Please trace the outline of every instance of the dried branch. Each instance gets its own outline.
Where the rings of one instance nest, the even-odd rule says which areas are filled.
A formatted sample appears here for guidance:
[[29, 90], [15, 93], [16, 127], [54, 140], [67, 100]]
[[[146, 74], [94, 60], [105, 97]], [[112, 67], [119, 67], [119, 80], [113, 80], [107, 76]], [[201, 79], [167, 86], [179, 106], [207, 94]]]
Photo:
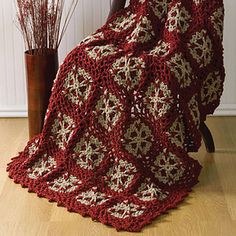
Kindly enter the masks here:
[[58, 49], [72, 16], [74, 12], [79, 0], [70, 0], [69, 10], [65, 14], [65, 19], [62, 23], [62, 17], [64, 12], [65, 4], [65, 0], [15, 0], [17, 12], [16, 17], [16, 21], [23, 36], [26, 50], [38, 49], [35, 51], [39, 54], [43, 54], [45, 49]]

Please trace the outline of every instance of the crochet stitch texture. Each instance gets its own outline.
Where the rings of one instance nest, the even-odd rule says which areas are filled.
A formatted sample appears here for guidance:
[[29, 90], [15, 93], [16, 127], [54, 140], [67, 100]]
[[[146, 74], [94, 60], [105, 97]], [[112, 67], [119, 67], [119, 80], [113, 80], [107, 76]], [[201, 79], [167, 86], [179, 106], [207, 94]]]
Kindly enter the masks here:
[[53, 85], [51, 98], [45, 118], [42, 132], [30, 140], [22, 151], [8, 163], [7, 170], [15, 183], [19, 183], [29, 191], [67, 208], [68, 211], [73, 211], [97, 220], [104, 224], [111, 225], [118, 230], [139, 231], [159, 215], [174, 207], [188, 195], [194, 185], [198, 183], [198, 177], [202, 167], [199, 162], [189, 156], [187, 152], [197, 152], [201, 144], [200, 122], [205, 121], [207, 114], [212, 114], [219, 104], [223, 89], [225, 74], [223, 62], [223, 31], [224, 9], [223, 0], [131, 0], [129, 5], [116, 13], [100, 28], [80, 42], [66, 57], [60, 66]]

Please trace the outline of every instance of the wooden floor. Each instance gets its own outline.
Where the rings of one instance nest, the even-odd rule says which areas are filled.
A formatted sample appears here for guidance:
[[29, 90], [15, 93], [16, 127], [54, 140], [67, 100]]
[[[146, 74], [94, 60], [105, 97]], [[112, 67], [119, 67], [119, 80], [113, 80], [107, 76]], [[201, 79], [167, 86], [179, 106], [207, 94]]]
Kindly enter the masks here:
[[28, 131], [27, 126], [27, 119], [23, 118], [5, 119], [0, 119], [0, 218], [0, 236], [42, 236], [46, 235], [51, 236], [70, 236], [74, 235], [85, 236], [100, 236], [133, 235], [160, 236], [236, 236], [236, 117], [209, 117], [206, 122], [213, 135], [217, 151], [213, 154], [206, 153], [204, 143], [198, 153], [190, 153], [191, 156], [199, 160], [203, 167], [202, 171], [199, 178], [200, 182], [194, 187], [193, 191], [177, 209], [171, 210], [166, 214], [153, 221], [153, 223], [145, 227], [141, 233], [118, 232], [113, 228], [93, 221], [88, 217], [85, 218], [78, 214], [68, 212], [65, 208], [56, 206], [56, 203], [50, 203], [44, 198], [38, 198], [35, 193], [28, 193], [26, 189], [22, 188], [19, 184], [15, 184], [7, 175], [5, 168], [11, 157], [15, 156], [17, 152], [23, 150], [27, 140]]

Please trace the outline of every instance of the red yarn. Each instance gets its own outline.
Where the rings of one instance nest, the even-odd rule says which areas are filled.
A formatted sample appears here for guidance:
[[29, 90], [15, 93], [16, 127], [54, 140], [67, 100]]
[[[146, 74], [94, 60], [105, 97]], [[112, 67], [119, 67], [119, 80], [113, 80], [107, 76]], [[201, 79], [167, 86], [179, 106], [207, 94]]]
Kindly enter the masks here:
[[219, 104], [223, 89], [225, 74], [223, 63], [223, 45], [222, 47], [224, 10], [223, 0], [131, 0], [129, 6], [117, 12], [102, 27], [79, 43], [66, 57], [60, 66], [52, 89], [52, 93], [42, 132], [29, 141], [24, 150], [9, 163], [7, 169], [9, 176], [16, 182], [50, 201], [54, 201], [71, 211], [78, 212], [84, 216], [88, 215], [104, 224], [112, 225], [118, 230], [139, 231], [155, 218], [169, 209], [177, 206], [198, 182], [198, 177], [202, 167], [199, 162], [189, 156], [187, 152], [198, 151], [201, 143], [199, 124], [205, 120], [207, 114], [212, 114]]

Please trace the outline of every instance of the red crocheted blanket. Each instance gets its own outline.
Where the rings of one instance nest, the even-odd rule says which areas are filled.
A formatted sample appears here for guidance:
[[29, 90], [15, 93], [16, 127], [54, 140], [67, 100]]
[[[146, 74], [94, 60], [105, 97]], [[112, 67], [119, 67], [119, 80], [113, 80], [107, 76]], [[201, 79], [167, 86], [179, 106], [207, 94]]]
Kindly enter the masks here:
[[205, 120], [207, 114], [212, 114], [219, 104], [222, 93], [225, 74], [223, 63], [223, 48], [222, 43], [223, 35], [224, 6], [222, 0], [131, 0], [129, 5], [116, 13], [100, 28], [80, 42], [66, 57], [60, 66], [52, 88], [52, 92], [42, 132], [30, 140], [23, 151], [11, 159], [7, 169], [10, 178], [38, 195], [65, 207], [70, 211], [78, 212], [83, 216], [87, 215], [105, 224], [114, 226], [117, 230], [140, 231], [144, 225], [148, 224], [156, 217], [177, 205], [191, 190], [198, 181], [198, 177], [202, 167], [198, 161], [189, 156], [187, 152], [198, 151], [201, 143], [199, 124]]

